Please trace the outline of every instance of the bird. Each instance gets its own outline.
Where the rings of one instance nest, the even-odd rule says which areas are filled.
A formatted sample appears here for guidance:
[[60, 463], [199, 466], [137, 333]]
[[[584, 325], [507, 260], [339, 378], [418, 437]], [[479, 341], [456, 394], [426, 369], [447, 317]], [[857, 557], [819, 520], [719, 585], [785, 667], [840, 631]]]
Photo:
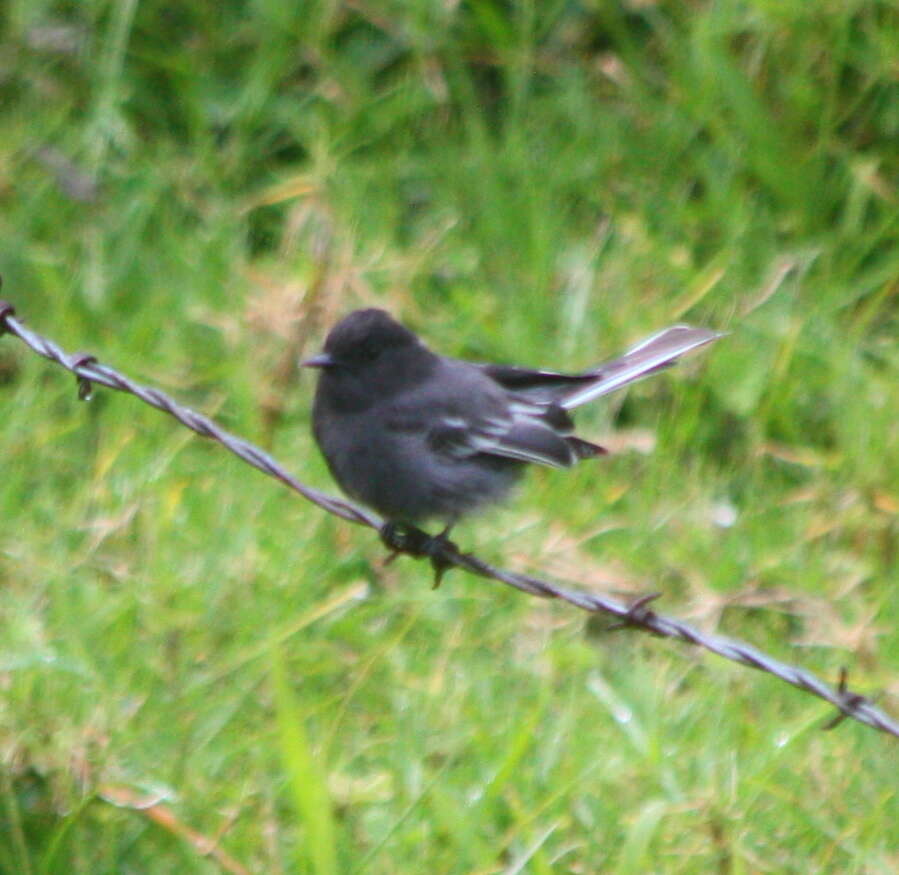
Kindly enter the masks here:
[[390, 524], [415, 527], [430, 521], [442, 521], [444, 539], [459, 519], [506, 497], [529, 463], [561, 469], [606, 453], [604, 447], [575, 435], [571, 410], [672, 365], [680, 356], [719, 339], [720, 332], [679, 323], [650, 336], [619, 357], [583, 372], [571, 374], [499, 364], [470, 362], [433, 353], [417, 335], [379, 308], [354, 310], [337, 323], [327, 335], [322, 352], [300, 363], [318, 370], [312, 413], [312, 433], [331, 473], [344, 493], [377, 512]]

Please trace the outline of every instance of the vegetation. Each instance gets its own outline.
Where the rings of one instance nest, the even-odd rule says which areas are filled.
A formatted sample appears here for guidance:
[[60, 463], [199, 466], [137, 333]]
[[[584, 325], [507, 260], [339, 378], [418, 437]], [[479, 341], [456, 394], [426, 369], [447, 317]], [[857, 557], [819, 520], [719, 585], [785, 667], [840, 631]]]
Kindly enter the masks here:
[[[852, 684], [899, 714], [899, 345], [899, 9], [887, 0], [549, 0], [357, 0], [204, 2], [7, 0], [0, 28], [0, 263], [5, 296], [34, 328], [163, 389], [272, 451], [306, 482], [334, 489], [308, 434], [311, 381], [294, 367], [339, 315], [364, 304], [388, 307], [444, 353], [576, 370], [680, 319], [732, 332], [710, 352], [579, 415], [584, 434], [607, 442], [616, 454], [571, 472], [534, 471], [510, 505], [458, 527], [458, 543], [502, 564], [628, 597], [663, 590], [659, 609], [745, 640], [834, 681], [846, 664]], [[433, 593], [426, 566], [406, 559], [387, 566], [372, 534], [332, 518], [131, 398], [100, 389], [88, 405], [77, 402], [72, 378], [7, 338], [0, 339], [0, 510], [0, 872], [10, 873], [327, 872], [404, 873], [895, 872], [899, 866], [896, 741], [853, 723], [819, 732], [832, 713], [820, 702], [753, 671], [456, 573]]]

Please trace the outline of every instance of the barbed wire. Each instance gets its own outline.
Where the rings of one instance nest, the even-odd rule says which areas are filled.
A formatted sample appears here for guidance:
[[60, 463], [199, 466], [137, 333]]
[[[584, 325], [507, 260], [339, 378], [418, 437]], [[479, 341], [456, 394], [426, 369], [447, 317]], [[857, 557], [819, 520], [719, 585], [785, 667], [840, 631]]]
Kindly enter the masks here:
[[846, 670], [841, 668], [839, 682], [834, 688], [807, 670], [777, 660], [745, 642], [723, 636], [704, 633], [684, 622], [657, 613], [647, 607], [659, 594], [647, 595], [630, 604], [603, 595], [568, 589], [538, 577], [500, 568], [461, 550], [446, 537], [429, 535], [418, 528], [386, 522], [363, 507], [307, 486], [286, 471], [274, 458], [252, 444], [226, 431], [206, 416], [181, 405], [161, 391], [137, 383], [86, 353], [67, 354], [53, 341], [24, 327], [10, 302], [0, 301], [0, 336], [6, 331], [22, 340], [30, 349], [75, 374], [79, 399], [89, 400], [94, 383], [127, 393], [168, 414], [201, 436], [212, 438], [241, 459], [278, 480], [323, 509], [347, 521], [374, 529], [394, 556], [401, 554], [429, 560], [435, 572], [435, 588], [447, 569], [460, 568], [472, 574], [504, 584], [534, 596], [561, 600], [590, 613], [605, 613], [619, 619], [617, 626], [639, 629], [660, 637], [675, 639], [696, 646], [735, 662], [767, 673], [833, 705], [840, 712], [822, 728], [831, 729], [847, 717], [899, 738], [899, 724], [864, 696], [848, 688]]

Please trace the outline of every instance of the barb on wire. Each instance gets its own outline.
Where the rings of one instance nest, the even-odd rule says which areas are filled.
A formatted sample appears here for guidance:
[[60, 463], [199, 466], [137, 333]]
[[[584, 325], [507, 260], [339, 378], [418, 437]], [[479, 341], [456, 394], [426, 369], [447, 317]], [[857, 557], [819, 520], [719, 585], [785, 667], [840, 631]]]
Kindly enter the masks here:
[[24, 327], [11, 304], [0, 300], [0, 334], [7, 332], [21, 339], [31, 350], [71, 371], [78, 381], [78, 398], [89, 399], [93, 383], [123, 391], [168, 414], [199, 435], [211, 438], [251, 465], [278, 480], [323, 509], [347, 521], [373, 528], [391, 552], [430, 560], [438, 582], [445, 571], [453, 567], [504, 584], [536, 597], [559, 599], [590, 613], [602, 612], [618, 618], [617, 628], [626, 626], [698, 646], [734, 662], [764, 671], [835, 706], [839, 714], [824, 728], [831, 728], [847, 717], [899, 738], [899, 724], [865, 697], [848, 688], [846, 670], [842, 668], [836, 688], [806, 670], [779, 661], [748, 644], [725, 636], [706, 634], [681, 621], [659, 614], [647, 607], [657, 594], [642, 597], [629, 605], [606, 596], [571, 590], [537, 577], [496, 567], [469, 553], [461, 552], [449, 538], [430, 535], [414, 527], [386, 523], [365, 508], [305, 485], [282, 468], [269, 454], [218, 426], [213, 420], [179, 404], [157, 389], [142, 386], [86, 354], [68, 355], [52, 341]]

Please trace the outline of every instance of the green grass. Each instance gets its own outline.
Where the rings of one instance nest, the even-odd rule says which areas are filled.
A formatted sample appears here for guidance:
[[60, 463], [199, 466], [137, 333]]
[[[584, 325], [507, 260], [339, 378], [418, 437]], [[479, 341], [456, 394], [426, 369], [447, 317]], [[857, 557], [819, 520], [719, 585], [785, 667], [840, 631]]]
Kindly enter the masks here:
[[[510, 505], [458, 527], [459, 544], [502, 564], [606, 592], [665, 591], [659, 609], [744, 640], [833, 680], [847, 664], [852, 685], [899, 714], [899, 429], [899, 12], [888, 2], [591, 2], [193, 3], [9, 0], [0, 27], [0, 263], [4, 293], [33, 328], [161, 388], [271, 450], [306, 482], [334, 489], [307, 432], [312, 386], [294, 367], [338, 316], [359, 305], [384, 305], [447, 354], [577, 369], [677, 319], [732, 332], [709, 353], [580, 415], [582, 432], [623, 446], [616, 455], [572, 472], [534, 471]], [[80, 405], [71, 375], [0, 339], [0, 513], [0, 873], [220, 872], [233, 860], [252, 872], [626, 873], [895, 872], [899, 864], [896, 741], [849, 721], [825, 734], [826, 706], [773, 679], [666, 641], [605, 629], [569, 606], [544, 603], [454, 571], [435, 594], [426, 567], [403, 559], [385, 569], [376, 537], [328, 516], [135, 400], [106, 390]]]

